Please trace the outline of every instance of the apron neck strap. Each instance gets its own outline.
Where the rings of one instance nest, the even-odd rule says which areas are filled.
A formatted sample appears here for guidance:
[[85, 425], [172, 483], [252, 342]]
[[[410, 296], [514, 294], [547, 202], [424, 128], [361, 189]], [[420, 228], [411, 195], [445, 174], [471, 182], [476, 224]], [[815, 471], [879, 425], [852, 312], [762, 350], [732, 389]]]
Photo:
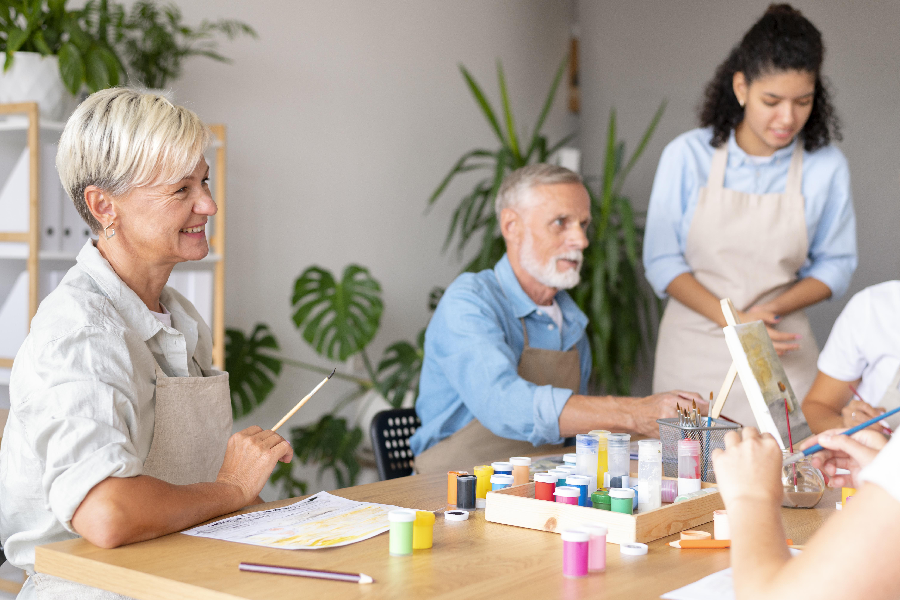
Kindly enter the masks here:
[[788, 173], [785, 192], [791, 195], [802, 195], [803, 148], [801, 142], [799, 134], [795, 141]]
[[727, 141], [714, 151], [711, 163], [707, 184], [707, 189], [721, 191], [724, 187], [724, 180], [728, 154], [727, 145]]
[[525, 320], [524, 318], [520, 318], [520, 320], [522, 324], [524, 339], [524, 348], [528, 348], [529, 347], [529, 343], [526, 325]]

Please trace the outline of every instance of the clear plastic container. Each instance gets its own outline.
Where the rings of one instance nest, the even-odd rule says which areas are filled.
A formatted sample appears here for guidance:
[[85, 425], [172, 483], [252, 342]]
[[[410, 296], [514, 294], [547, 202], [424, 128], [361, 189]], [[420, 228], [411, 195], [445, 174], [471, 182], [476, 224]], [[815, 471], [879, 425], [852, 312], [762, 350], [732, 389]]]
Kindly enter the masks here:
[[683, 439], [678, 441], [678, 496], [701, 490], [700, 442], [697, 440]]
[[[824, 479], [819, 471], [812, 466], [811, 461], [807, 458], [790, 465], [783, 466], [781, 476], [784, 492], [782, 506], [793, 508], [812, 508], [820, 501], [826, 487]], [[790, 456], [790, 452], [785, 451], [784, 457]]]
[[608, 476], [609, 482], [605, 487], [616, 488], [629, 487], [630, 461], [630, 454], [629, 447], [631, 434], [617, 433], [612, 433], [607, 436], [608, 446]]
[[597, 476], [598, 466], [598, 450], [599, 442], [595, 436], [588, 434], [576, 434], [576, 474], [588, 477], [590, 481], [588, 492], [589, 494], [597, 490], [598, 486]]
[[639, 450], [638, 455], [638, 508], [639, 512], [649, 511], [661, 507], [662, 477], [662, 446], [660, 440], [647, 439], [638, 441]]
[[598, 488], [604, 486], [605, 476], [608, 470], [608, 463], [607, 436], [611, 433], [606, 430], [593, 430], [588, 433], [598, 439], [598, 456], [597, 479]]

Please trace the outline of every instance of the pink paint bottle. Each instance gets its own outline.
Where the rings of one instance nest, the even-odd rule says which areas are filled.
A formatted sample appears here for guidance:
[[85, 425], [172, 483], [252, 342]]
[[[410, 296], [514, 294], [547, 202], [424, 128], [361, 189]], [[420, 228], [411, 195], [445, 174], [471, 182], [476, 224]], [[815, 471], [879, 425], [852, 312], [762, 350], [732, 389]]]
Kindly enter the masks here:
[[586, 576], [588, 572], [589, 554], [589, 543], [590, 535], [585, 530], [567, 530], [561, 533], [563, 544], [563, 575], [568, 578], [577, 578]]
[[701, 490], [700, 455], [700, 444], [698, 440], [683, 439], [678, 441], [678, 496]]
[[588, 565], [589, 572], [604, 572], [606, 568], [606, 540], [608, 529], [606, 526], [597, 524], [591, 524], [580, 527], [590, 535], [588, 548], [589, 552]]
[[556, 502], [572, 505], [578, 505], [579, 499], [581, 494], [580, 489], [575, 487], [563, 486], [557, 486], [555, 489], [554, 494], [556, 498]]
[[550, 473], [538, 473], [534, 475], [535, 483], [535, 499], [549, 501], [554, 501], [554, 493], [557, 481], [557, 476]]

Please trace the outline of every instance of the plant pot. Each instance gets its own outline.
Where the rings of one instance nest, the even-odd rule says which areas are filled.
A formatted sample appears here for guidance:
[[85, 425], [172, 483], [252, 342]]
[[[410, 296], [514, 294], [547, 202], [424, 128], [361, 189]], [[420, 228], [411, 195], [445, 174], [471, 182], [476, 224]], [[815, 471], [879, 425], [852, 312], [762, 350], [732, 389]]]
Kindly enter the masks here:
[[73, 111], [76, 105], [76, 99], [66, 88], [61, 78], [57, 56], [41, 56], [38, 52], [15, 52], [13, 63], [9, 70], [5, 72], [0, 71], [0, 103], [38, 102], [41, 117], [55, 121], [65, 121]]

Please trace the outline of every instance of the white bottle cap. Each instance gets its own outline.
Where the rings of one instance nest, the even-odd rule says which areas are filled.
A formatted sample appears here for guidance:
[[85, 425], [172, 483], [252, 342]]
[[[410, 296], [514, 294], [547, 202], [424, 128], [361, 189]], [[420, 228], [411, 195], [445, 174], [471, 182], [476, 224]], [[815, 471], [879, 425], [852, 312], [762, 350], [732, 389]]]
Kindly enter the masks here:
[[580, 497], [581, 493], [579, 489], [575, 487], [564, 486], [560, 486], [555, 489], [554, 493], [556, 496], [569, 497]]
[[491, 465], [494, 471], [497, 472], [497, 471], [510, 472], [512, 471], [512, 464], [509, 462], [504, 462], [493, 462]]
[[564, 455], [564, 462], [567, 464], [575, 465], [577, 462], [577, 454], [575, 453], [568, 453]]
[[604, 525], [598, 524], [586, 524], [580, 527], [591, 535], [591, 537], [598, 536], [606, 536], [608, 533], [608, 527]]
[[512, 485], [514, 482], [514, 478], [512, 475], [502, 474], [495, 474], [491, 476], [490, 481], [493, 484], [505, 484]]
[[535, 482], [548, 483], [554, 483], [554, 484], [558, 481], [558, 477], [556, 474], [548, 472], [549, 473], [539, 473], [535, 474], [534, 478]]
[[511, 457], [509, 461], [513, 466], [530, 466], [532, 463], [532, 459], [528, 457]]
[[582, 475], [575, 475], [573, 474], [566, 477], [566, 485], [590, 485], [590, 477]]
[[564, 542], [588, 542], [590, 538], [589, 532], [579, 529], [575, 529], [573, 530], [566, 530], [561, 533], [561, 537]]
[[413, 522], [416, 518], [416, 512], [409, 509], [396, 509], [388, 512], [388, 517], [390, 522]]
[[646, 555], [648, 552], [648, 545], [641, 543], [626, 543], [620, 545], [620, 553], [628, 555]]
[[630, 488], [611, 488], [609, 491], [609, 496], [612, 498], [634, 498], [635, 494], [634, 489]]
[[457, 510], [453, 511], [446, 511], [444, 514], [445, 520], [450, 521], [463, 521], [468, 520], [469, 516], [469, 512], [462, 510]]

